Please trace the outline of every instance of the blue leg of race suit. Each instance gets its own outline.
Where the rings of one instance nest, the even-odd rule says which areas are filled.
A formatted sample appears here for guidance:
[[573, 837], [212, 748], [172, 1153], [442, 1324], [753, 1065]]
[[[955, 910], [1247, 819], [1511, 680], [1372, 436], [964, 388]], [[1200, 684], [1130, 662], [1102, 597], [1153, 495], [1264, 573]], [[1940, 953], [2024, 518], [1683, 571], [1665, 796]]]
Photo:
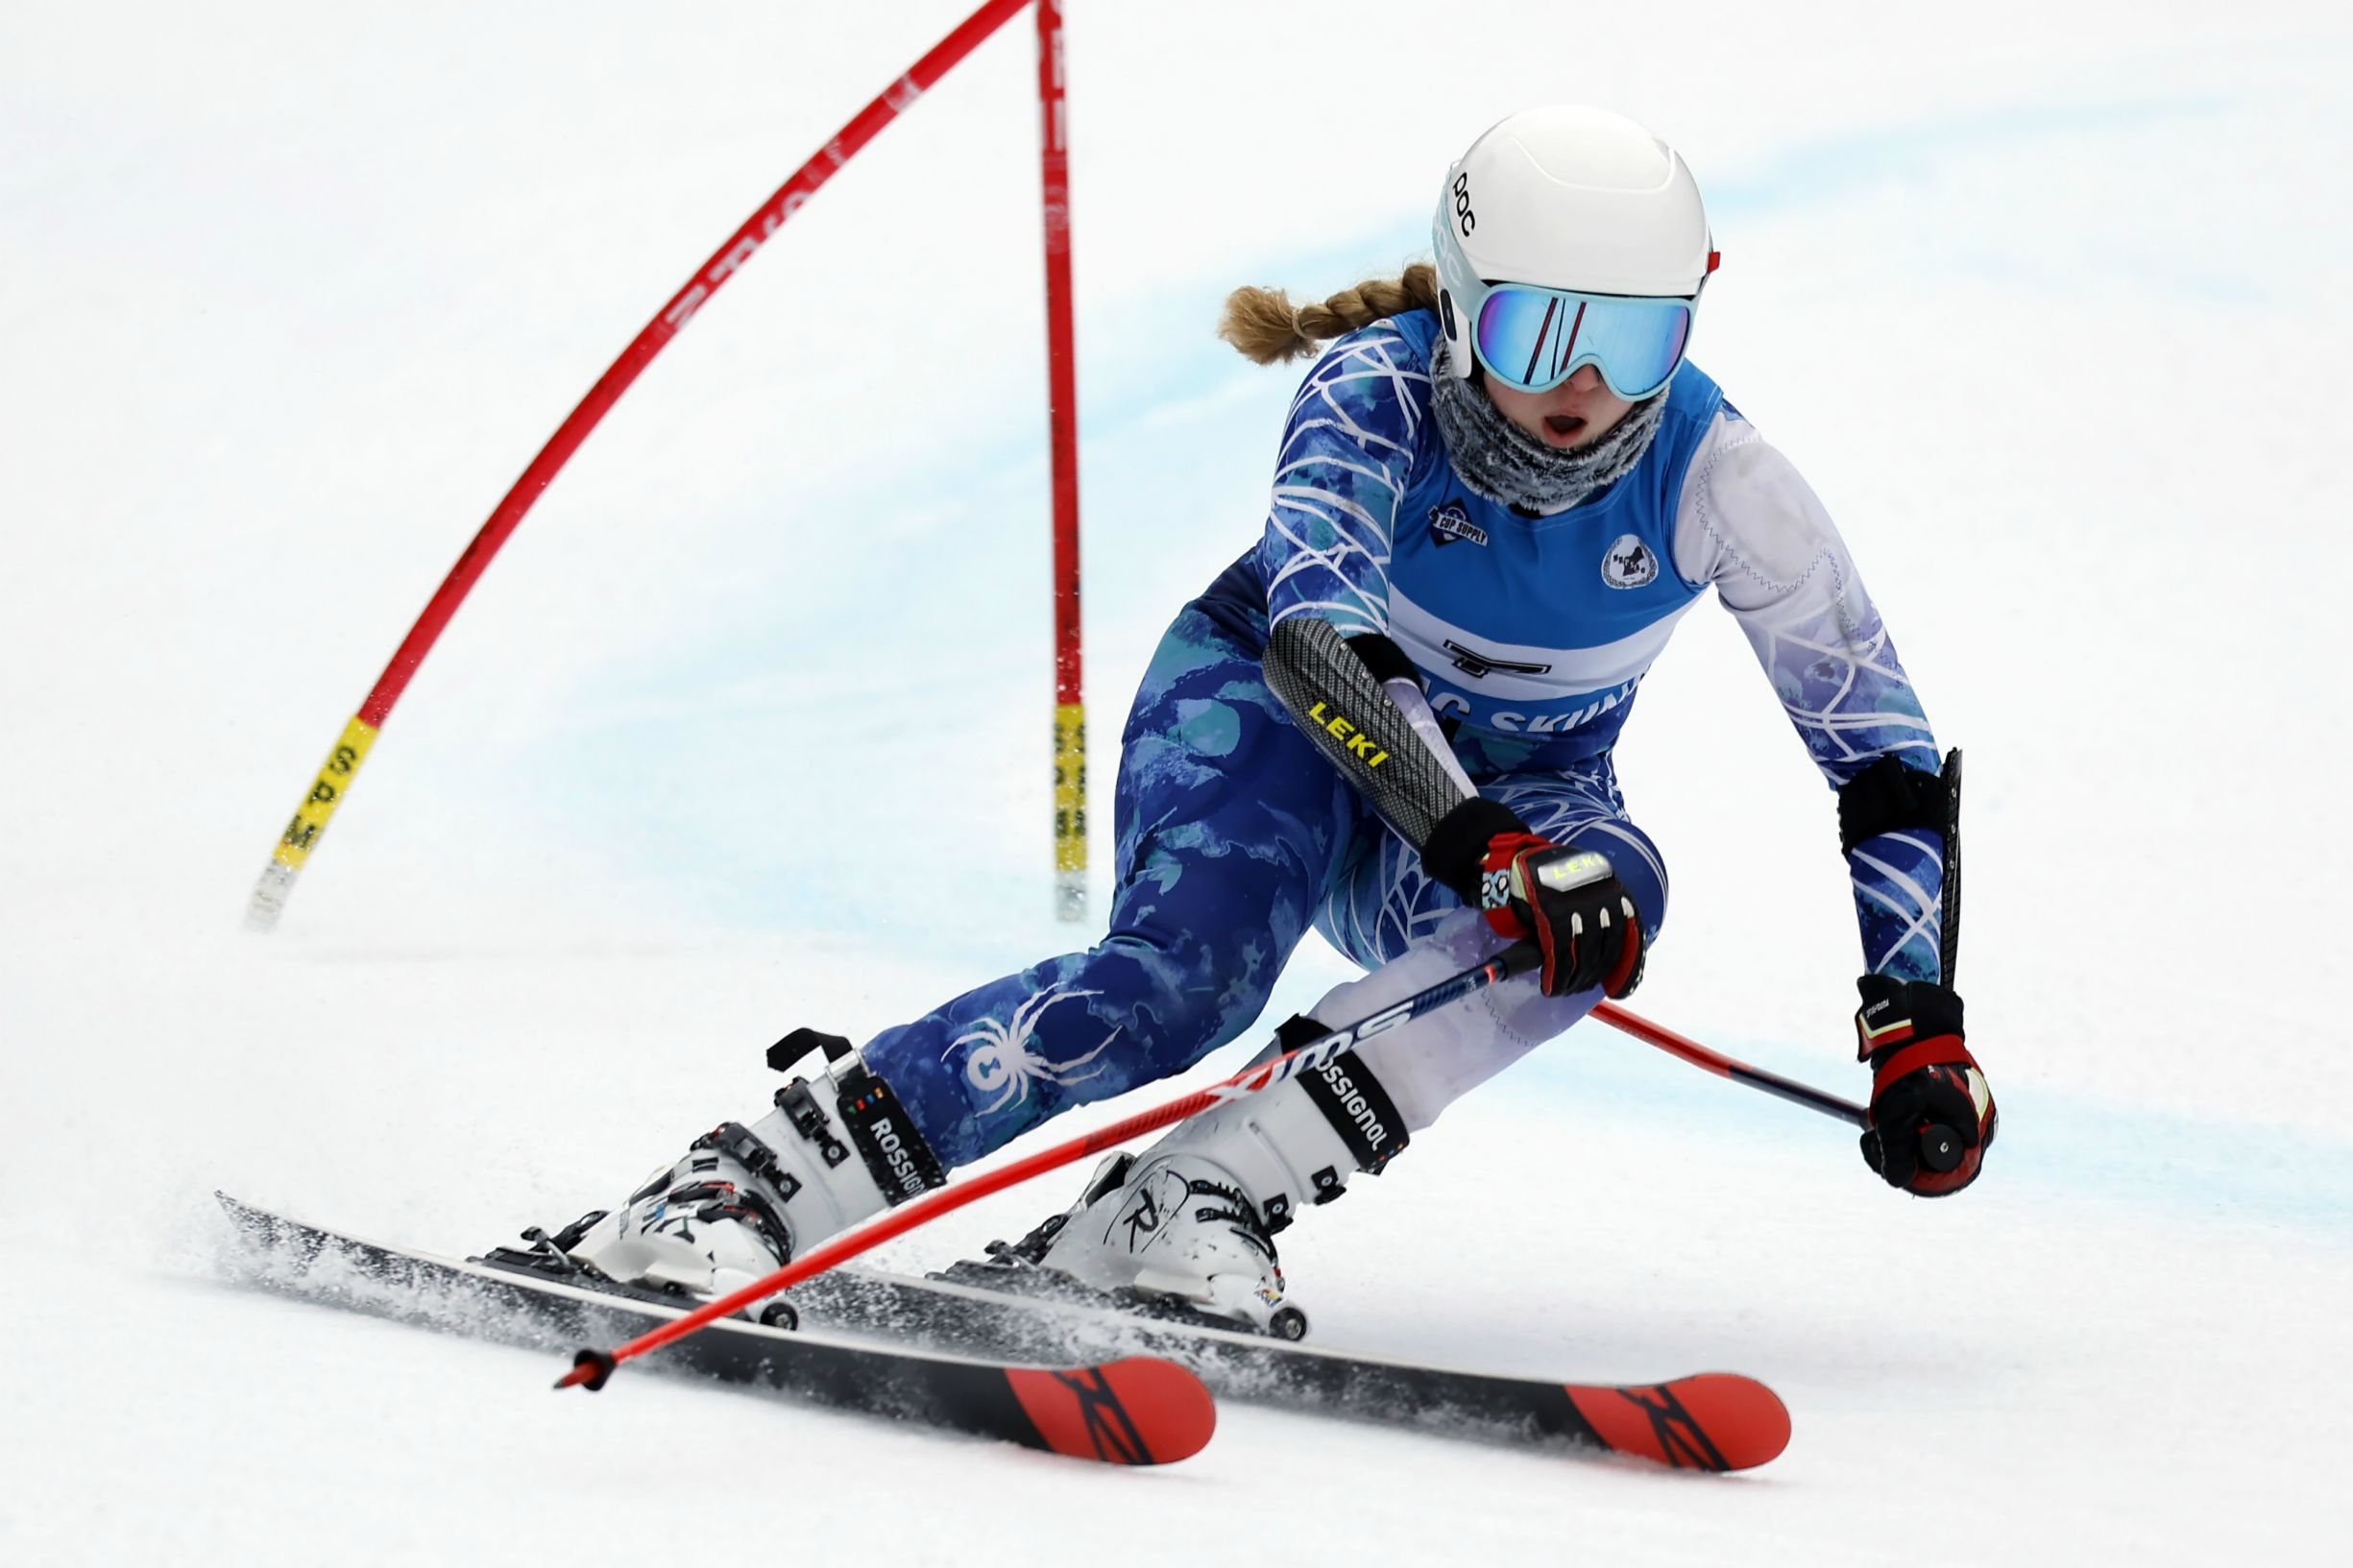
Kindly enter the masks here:
[[968, 992], [913, 1023], [882, 1032], [861, 1050], [868, 1068], [889, 1083], [943, 1166], [968, 1164], [1073, 1105], [1107, 1098], [1181, 1071], [1249, 1028], [1323, 898], [1342, 857], [1372, 823], [1346, 784], [1290, 723], [1261, 679], [1258, 649], [1190, 606], [1165, 635], [1141, 684], [1124, 736], [1116, 802], [1118, 882], [1107, 935], [1090, 950], [1048, 960]]

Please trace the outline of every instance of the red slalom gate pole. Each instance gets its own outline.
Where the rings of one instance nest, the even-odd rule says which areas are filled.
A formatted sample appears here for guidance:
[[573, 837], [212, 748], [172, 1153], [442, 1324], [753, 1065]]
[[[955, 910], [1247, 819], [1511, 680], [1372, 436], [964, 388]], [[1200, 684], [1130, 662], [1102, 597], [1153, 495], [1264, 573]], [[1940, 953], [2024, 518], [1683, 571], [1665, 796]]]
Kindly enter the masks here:
[[283, 833], [249, 902], [246, 927], [262, 932], [274, 928], [301, 870], [349, 790], [382, 724], [424, 660], [491, 561], [580, 445], [670, 339], [843, 164], [1031, 0], [987, 0], [848, 123], [764, 203], [654, 317], [602, 375], [527, 467], [464, 550], [348, 725]]
[[1726, 1056], [1637, 1015], [1606, 1000], [1596, 1005], [1592, 1014], [1596, 1019], [1698, 1067], [1821, 1113], [1868, 1129], [1871, 1123], [1867, 1107]]
[[1035, 0], [1038, 46], [1043, 227], [1044, 232], [1052, 473], [1054, 615], [1055, 661], [1054, 809], [1056, 919], [1081, 922], [1086, 916], [1086, 768], [1080, 620], [1078, 446], [1068, 165], [1069, 141], [1062, 0]]
[[788, 1289], [971, 1202], [1226, 1102], [1254, 1095], [1318, 1069], [1360, 1042], [1513, 977], [1535, 970], [1541, 960], [1534, 942], [1519, 942], [1480, 964], [1277, 1058], [1250, 1067], [1218, 1084], [950, 1187], [941, 1188], [886, 1214], [866, 1226], [833, 1239], [775, 1272], [609, 1351], [584, 1347], [555, 1387], [601, 1388], [618, 1365], [685, 1338], [714, 1321]]

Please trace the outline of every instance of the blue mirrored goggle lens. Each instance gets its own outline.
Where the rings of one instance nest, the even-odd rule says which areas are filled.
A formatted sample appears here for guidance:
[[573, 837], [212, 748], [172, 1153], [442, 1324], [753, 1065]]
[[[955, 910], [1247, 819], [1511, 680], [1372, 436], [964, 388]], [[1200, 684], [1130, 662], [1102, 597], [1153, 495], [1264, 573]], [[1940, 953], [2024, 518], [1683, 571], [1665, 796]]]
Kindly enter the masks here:
[[1516, 390], [1539, 393], [1560, 384], [1584, 364], [1593, 364], [1613, 392], [1628, 399], [1647, 397], [1664, 383], [1681, 360], [1691, 319], [1690, 302], [1676, 299], [1586, 296], [1504, 284], [1492, 290], [1480, 307], [1475, 328], [1477, 354], [1491, 374]]

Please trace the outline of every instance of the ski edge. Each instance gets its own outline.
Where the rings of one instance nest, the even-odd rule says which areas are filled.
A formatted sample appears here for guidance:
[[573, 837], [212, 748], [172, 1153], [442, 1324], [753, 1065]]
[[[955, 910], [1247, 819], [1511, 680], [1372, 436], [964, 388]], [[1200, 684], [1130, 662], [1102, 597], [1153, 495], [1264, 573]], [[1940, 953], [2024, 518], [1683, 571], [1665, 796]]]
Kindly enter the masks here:
[[[1163, 1358], [1135, 1355], [1058, 1365], [1019, 1362], [729, 1319], [706, 1329], [740, 1345], [774, 1348], [780, 1365], [813, 1357], [872, 1360], [877, 1366], [916, 1367], [945, 1387], [952, 1382], [991, 1387], [990, 1409], [964, 1420], [939, 1420], [894, 1410], [885, 1403], [844, 1404], [773, 1376], [733, 1376], [675, 1360], [654, 1371], [769, 1388], [798, 1403], [971, 1433], [1048, 1452], [1121, 1465], [1161, 1465], [1190, 1458], [1204, 1449], [1216, 1430], [1214, 1395], [1193, 1371]], [[613, 1323], [670, 1321], [692, 1310], [578, 1287], [337, 1231], [259, 1207], [217, 1189], [213, 1194], [247, 1253], [227, 1261], [232, 1279], [261, 1291], [449, 1334], [548, 1351], [564, 1338], [543, 1322], [460, 1321], [450, 1309], [460, 1297], [564, 1308]], [[387, 1294], [378, 1300], [338, 1284], [306, 1282], [309, 1271], [329, 1248]], [[404, 1304], [396, 1298], [404, 1286], [380, 1265], [421, 1268], [433, 1283]], [[263, 1260], [290, 1260], [298, 1266], [289, 1273]], [[1153, 1411], [1150, 1422], [1138, 1419], [1137, 1408]]]
[[[808, 1320], [855, 1334], [904, 1333], [918, 1342], [934, 1336], [980, 1343], [1054, 1340], [1070, 1349], [1113, 1346], [1177, 1361], [1200, 1372], [1216, 1396], [1343, 1419], [1409, 1426], [1434, 1436], [1512, 1443], [1533, 1437], [1685, 1469], [1734, 1472], [1766, 1464], [1785, 1451], [1793, 1432], [1788, 1409], [1770, 1387], [1745, 1374], [1713, 1370], [1647, 1384], [1562, 1383], [1525, 1374], [1471, 1371], [1429, 1363], [1280, 1341], [1244, 1332], [1117, 1315], [1093, 1306], [866, 1268], [845, 1268], [791, 1293]], [[1296, 1374], [1320, 1373], [1336, 1382], [1388, 1383], [1392, 1399], [1400, 1384], [1435, 1386], [1443, 1390], [1433, 1403], [1454, 1407], [1462, 1420], [1417, 1409], [1406, 1421], [1393, 1409], [1361, 1408], [1351, 1396], [1302, 1406]], [[911, 1300], [968, 1309], [974, 1319], [929, 1334], [920, 1322], [894, 1318], [893, 1303]], [[980, 1325], [991, 1317], [1007, 1325], [1000, 1336]]]

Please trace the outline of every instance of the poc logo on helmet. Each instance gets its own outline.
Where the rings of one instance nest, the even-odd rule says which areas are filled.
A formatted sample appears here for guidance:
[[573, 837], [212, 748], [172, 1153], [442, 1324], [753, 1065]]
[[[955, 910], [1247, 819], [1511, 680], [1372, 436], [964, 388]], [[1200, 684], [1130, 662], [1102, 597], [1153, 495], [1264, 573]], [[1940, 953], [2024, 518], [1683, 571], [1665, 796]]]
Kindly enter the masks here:
[[1611, 544], [1603, 562], [1602, 574], [1607, 585], [1614, 589], [1630, 590], [1641, 588], [1656, 580], [1659, 572], [1658, 559], [1654, 551], [1637, 535], [1629, 533], [1621, 536]]
[[1460, 173], [1457, 177], [1453, 186], [1454, 205], [1459, 231], [1467, 236], [1475, 229], [1476, 222], [1470, 204], [1468, 189], [1468, 173]]

